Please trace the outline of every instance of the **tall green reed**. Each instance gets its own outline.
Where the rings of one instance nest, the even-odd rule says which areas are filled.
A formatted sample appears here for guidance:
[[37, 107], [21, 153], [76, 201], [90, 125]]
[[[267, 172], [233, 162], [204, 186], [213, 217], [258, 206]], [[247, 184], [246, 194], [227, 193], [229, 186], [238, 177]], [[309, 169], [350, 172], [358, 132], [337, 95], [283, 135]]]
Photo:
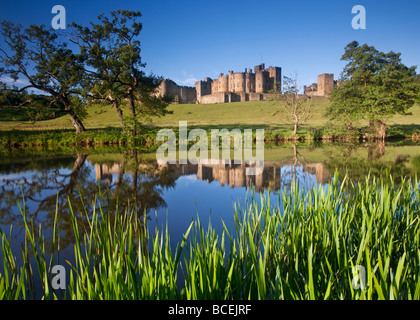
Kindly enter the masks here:
[[[134, 207], [123, 214], [103, 211], [102, 206], [93, 206], [93, 212], [74, 213], [70, 203], [70, 212], [75, 239], [73, 256], [67, 259], [70, 277], [63, 295], [65, 299], [297, 299], [420, 299], [420, 194], [418, 181], [406, 179], [396, 186], [393, 179], [379, 180], [367, 177], [364, 184], [354, 184], [346, 179], [340, 182], [337, 178], [328, 186], [316, 186], [306, 191], [294, 181], [289, 192], [279, 192], [279, 205], [273, 205], [269, 196], [262, 196], [259, 201], [253, 192], [243, 205], [239, 203], [233, 208], [234, 227], [225, 226], [218, 234], [210, 223], [205, 230], [198, 216], [187, 229], [181, 242], [175, 248], [171, 243], [168, 228], [149, 234], [144, 213], [138, 213]], [[19, 267], [10, 246], [10, 238], [1, 233], [1, 250], [4, 274], [0, 275], [0, 299], [29, 299], [35, 276], [31, 266], [36, 268], [42, 285], [43, 299], [57, 299], [56, 291], [51, 289], [51, 268], [54, 263], [54, 250], [48, 261], [41, 229], [36, 230], [31, 222], [27, 222], [23, 213], [27, 240], [22, 248], [23, 266]], [[362, 266], [366, 271], [366, 288], [356, 290], [352, 284], [354, 266]], [[57, 221], [59, 214], [57, 210], [54, 226], [53, 247], [59, 252], [59, 233]], [[28, 263], [30, 254], [35, 258], [35, 264]]]

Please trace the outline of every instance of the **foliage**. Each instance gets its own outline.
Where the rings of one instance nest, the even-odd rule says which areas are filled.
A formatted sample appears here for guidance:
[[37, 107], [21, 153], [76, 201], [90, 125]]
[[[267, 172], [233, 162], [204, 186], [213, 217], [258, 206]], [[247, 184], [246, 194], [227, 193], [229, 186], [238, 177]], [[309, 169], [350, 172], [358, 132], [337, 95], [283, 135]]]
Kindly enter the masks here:
[[[142, 29], [142, 24], [136, 20], [142, 16], [140, 12], [120, 10], [110, 12], [110, 17], [103, 15], [98, 16], [99, 23], [91, 22], [89, 27], [72, 23], [73, 34], [70, 39], [80, 47], [85, 58], [87, 73], [89, 77], [89, 84], [86, 88], [92, 100], [112, 104], [116, 112], [123, 130], [127, 128], [136, 135], [139, 119], [146, 120], [151, 116], [162, 116], [168, 113], [166, 109], [169, 101], [156, 95], [156, 91], [162, 79], [152, 74], [148, 75], [142, 70], [145, 66], [140, 55], [141, 49], [138, 37]], [[124, 101], [128, 101], [129, 105], [130, 116], [124, 117], [121, 105]]]
[[[35, 99], [46, 101], [52, 106], [57, 106], [68, 114], [78, 134], [86, 130], [81, 121], [86, 115], [82, 92], [84, 73], [81, 56], [74, 53], [68, 48], [66, 43], [61, 42], [55, 31], [48, 29], [43, 25], [32, 25], [24, 30], [20, 24], [4, 21], [1, 24], [3, 39], [2, 48], [0, 48], [0, 62], [2, 66], [0, 74], [14, 81], [12, 85], [5, 86], [4, 90], [10, 94], [23, 94], [16, 99], [22, 104], [33, 103], [34, 98], [25, 99], [26, 91], [30, 89], [41, 91], [46, 95], [37, 95]], [[18, 101], [6, 99], [5, 103], [10, 102], [14, 107]], [[17, 82], [24, 84], [19, 89], [15, 84]]]
[[386, 53], [381, 52], [366, 44], [360, 46], [356, 40], [347, 45], [341, 60], [348, 62], [343, 71], [339, 84], [331, 94], [332, 104], [326, 112], [330, 119], [344, 123], [349, 129], [353, 129], [353, 124], [362, 119], [369, 120], [371, 131], [377, 130], [377, 135], [384, 140], [386, 133], [386, 123], [388, 119], [396, 114], [407, 115], [410, 108], [414, 105], [415, 99], [419, 93], [419, 87], [415, 82], [415, 67], [406, 67], [401, 60], [401, 54], [392, 52]]

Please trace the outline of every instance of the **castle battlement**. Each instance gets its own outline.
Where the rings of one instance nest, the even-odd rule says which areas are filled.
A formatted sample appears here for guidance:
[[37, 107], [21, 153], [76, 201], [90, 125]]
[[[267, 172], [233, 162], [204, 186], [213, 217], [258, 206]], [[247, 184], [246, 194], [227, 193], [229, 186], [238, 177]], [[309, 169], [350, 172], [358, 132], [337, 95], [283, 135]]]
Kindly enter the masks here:
[[[274, 66], [266, 67], [264, 63], [251, 68], [245, 68], [243, 72], [236, 72], [229, 70], [226, 75], [221, 72], [216, 80], [206, 76], [203, 80], [196, 81], [194, 87], [180, 86], [170, 79], [163, 80], [157, 92], [157, 95], [174, 96], [174, 103], [218, 103], [248, 101], [256, 101], [267, 100], [274, 92], [281, 92], [282, 68]], [[316, 88], [311, 86], [311, 90], [315, 95], [315, 91], [320, 89], [326, 91], [330, 90], [328, 81], [332, 75], [325, 74], [319, 83], [325, 83], [324, 87], [316, 85]]]
[[251, 68], [245, 68], [245, 72], [234, 72], [230, 69], [227, 74], [220, 73], [218, 79], [205, 78], [204, 81], [197, 81], [195, 85], [198, 103], [218, 103], [239, 101], [262, 100], [265, 98], [262, 94], [267, 94], [271, 91], [281, 91], [281, 67], [270, 67], [266, 69], [265, 64], [261, 64], [254, 67], [254, 74]]
[[318, 76], [318, 83], [314, 83], [309, 86], [310, 87], [304, 86], [304, 94], [308, 96], [319, 97], [324, 97], [329, 95], [334, 88], [335, 87], [336, 81], [334, 81], [334, 74], [331, 74], [325, 73]]

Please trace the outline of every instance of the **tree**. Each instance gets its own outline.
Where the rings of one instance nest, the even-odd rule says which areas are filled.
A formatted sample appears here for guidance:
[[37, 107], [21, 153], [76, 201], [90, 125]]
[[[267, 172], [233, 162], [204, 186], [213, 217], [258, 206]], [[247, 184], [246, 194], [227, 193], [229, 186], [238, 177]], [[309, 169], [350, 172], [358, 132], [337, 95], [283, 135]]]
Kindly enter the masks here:
[[[116, 112], [123, 130], [131, 123], [133, 136], [138, 133], [138, 117], [162, 116], [170, 112], [166, 108], [170, 101], [165, 97], [158, 97], [156, 91], [162, 79], [152, 75], [148, 75], [142, 70], [145, 66], [140, 55], [141, 50], [138, 37], [142, 29], [142, 24], [137, 21], [142, 13], [125, 10], [119, 10], [110, 12], [110, 18], [104, 15], [98, 17], [99, 23], [90, 22], [90, 26], [83, 26], [75, 23], [71, 25], [74, 31], [71, 40], [81, 48], [86, 58], [87, 70], [90, 81], [89, 89], [92, 99], [111, 103]], [[122, 104], [125, 100], [128, 104], [131, 117], [123, 117]]]
[[413, 105], [418, 94], [418, 87], [415, 82], [415, 67], [407, 67], [401, 61], [401, 54], [392, 52], [386, 53], [380, 52], [373, 47], [365, 44], [361, 47], [356, 40], [346, 46], [345, 51], [341, 59], [348, 62], [343, 71], [341, 84], [331, 93], [332, 104], [327, 111], [327, 115], [331, 118], [345, 123], [348, 127], [352, 127], [353, 123], [363, 119], [368, 121], [371, 133], [384, 140], [386, 135], [386, 121], [396, 114], [407, 115], [409, 108]]
[[66, 112], [75, 128], [77, 133], [81, 133], [86, 130], [81, 120], [87, 115], [82, 94], [84, 75], [83, 61], [81, 56], [73, 53], [66, 44], [59, 41], [58, 36], [53, 30], [46, 29], [44, 25], [39, 26], [33, 25], [22, 31], [22, 26], [4, 20], [1, 24], [1, 32], [3, 36], [2, 48], [0, 48], [0, 75], [25, 84], [20, 88], [14, 85], [6, 85], [5, 91], [22, 94], [29, 89], [35, 89], [45, 93], [45, 95], [38, 95], [49, 102], [50, 106], [54, 105]]
[[363, 118], [363, 114], [359, 112], [360, 107], [358, 103], [361, 98], [358, 91], [355, 87], [348, 84], [346, 86], [342, 85], [347, 81], [342, 73], [339, 80], [339, 84], [331, 93], [331, 100], [334, 101], [333, 105], [327, 108], [326, 115], [331, 121], [336, 122], [343, 124], [348, 131], [356, 131], [355, 124]]
[[275, 100], [279, 102], [279, 112], [284, 119], [283, 120], [289, 123], [292, 122], [294, 127], [293, 135], [296, 136], [298, 129], [310, 119], [313, 105], [311, 97], [299, 95], [300, 88], [297, 83], [297, 77], [292, 78], [285, 76], [283, 78], [283, 90], [281, 94], [276, 95]]

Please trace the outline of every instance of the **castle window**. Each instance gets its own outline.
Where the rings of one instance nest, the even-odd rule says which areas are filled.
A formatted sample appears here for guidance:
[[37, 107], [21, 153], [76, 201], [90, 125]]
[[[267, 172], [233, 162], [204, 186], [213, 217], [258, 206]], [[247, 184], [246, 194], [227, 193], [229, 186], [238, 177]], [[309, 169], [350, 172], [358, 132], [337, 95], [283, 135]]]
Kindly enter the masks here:
[[260, 77], [258, 75], [257, 80], [260, 80]]
[[259, 84], [259, 88], [261, 88], [261, 84]]

